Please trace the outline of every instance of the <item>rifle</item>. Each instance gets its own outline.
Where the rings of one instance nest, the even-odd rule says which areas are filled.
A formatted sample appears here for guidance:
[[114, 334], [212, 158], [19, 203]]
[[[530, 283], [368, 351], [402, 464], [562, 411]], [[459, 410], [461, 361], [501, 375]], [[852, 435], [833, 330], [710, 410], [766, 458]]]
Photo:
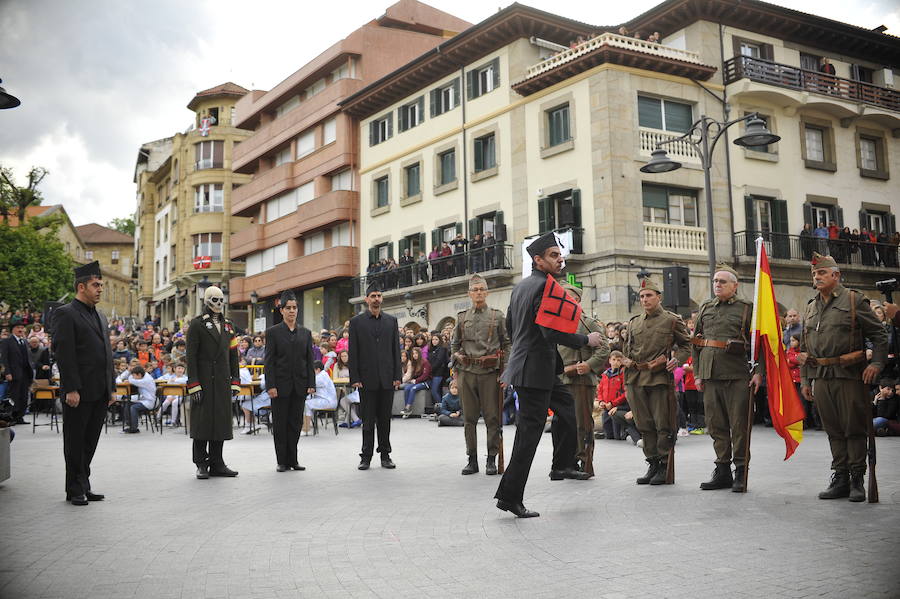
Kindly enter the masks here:
[[875, 472], [876, 460], [875, 434], [872, 416], [867, 414], [868, 426], [867, 425], [868, 433], [867, 460], [868, 462], [868, 495], [867, 497], [868, 503], [879, 503], [879, 496], [876, 476]]
[[593, 405], [593, 399], [589, 396], [586, 401], [582, 401], [582, 421], [586, 430], [584, 442], [585, 444], [585, 454], [584, 471], [594, 477], [593, 458], [594, 446], [593, 423], [592, 411]]
[[672, 378], [668, 385], [668, 389], [670, 417], [670, 447], [668, 454], [665, 484], [674, 484], [675, 480], [675, 468], [674, 464], [675, 450], [675, 443], [677, 436], [677, 407], [674, 386], [674, 379]]
[[[505, 470], [505, 462], [503, 436], [504, 402], [504, 389], [498, 382], [499, 398], [499, 437], [497, 461], [497, 468], [498, 474], [503, 474]], [[502, 350], [498, 350], [498, 365], [502, 363]]]
[[748, 488], [749, 456], [750, 452], [750, 445], [752, 428], [753, 424], [755, 399], [753, 391], [748, 389], [749, 398], [748, 407], [748, 414], [746, 436], [746, 443], [744, 465], [745, 463], [743, 478], [743, 492], [746, 493]]

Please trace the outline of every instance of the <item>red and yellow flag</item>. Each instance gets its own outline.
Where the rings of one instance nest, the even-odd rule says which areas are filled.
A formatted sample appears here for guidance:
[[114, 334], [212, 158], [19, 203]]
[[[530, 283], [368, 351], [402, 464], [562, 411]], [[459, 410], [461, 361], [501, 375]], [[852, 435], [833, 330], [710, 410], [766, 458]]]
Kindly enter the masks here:
[[569, 295], [563, 287], [558, 283], [554, 277], [548, 274], [540, 305], [536, 315], [535, 324], [566, 333], [573, 333], [577, 331], [582, 310], [580, 303]]
[[752, 354], [754, 361], [764, 360], [765, 366], [769, 409], [774, 429], [785, 440], [786, 448], [785, 461], [792, 455], [801, 441], [805, 412], [790, 374], [782, 339], [782, 334], [770, 268], [763, 241], [760, 237], [756, 242], [757, 250], [754, 308], [752, 324]]

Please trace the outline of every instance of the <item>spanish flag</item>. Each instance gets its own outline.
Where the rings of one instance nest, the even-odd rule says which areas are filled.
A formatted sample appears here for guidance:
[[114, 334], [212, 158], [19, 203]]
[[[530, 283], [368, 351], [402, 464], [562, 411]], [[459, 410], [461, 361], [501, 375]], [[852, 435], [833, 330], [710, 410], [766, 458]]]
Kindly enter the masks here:
[[755, 363], [761, 360], [765, 361], [768, 400], [770, 414], [774, 429], [785, 440], [786, 448], [785, 461], [791, 456], [802, 440], [802, 425], [805, 413], [790, 375], [782, 339], [782, 333], [770, 268], [763, 239], [759, 237], [756, 241], [757, 254], [753, 316], [752, 321], [751, 354]]

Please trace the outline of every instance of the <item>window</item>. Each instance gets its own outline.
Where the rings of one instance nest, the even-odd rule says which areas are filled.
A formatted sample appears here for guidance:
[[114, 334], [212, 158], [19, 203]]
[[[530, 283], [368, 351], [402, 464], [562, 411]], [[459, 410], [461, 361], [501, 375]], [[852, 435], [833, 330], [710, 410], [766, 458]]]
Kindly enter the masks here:
[[700, 226], [696, 191], [680, 188], [673, 188], [655, 185], [644, 184], [642, 188], [643, 221], [651, 223], [671, 224], [694, 227]]
[[806, 153], [806, 159], [811, 161], [820, 162], [825, 162], [824, 138], [824, 134], [823, 130], [816, 128], [807, 126], [805, 129]]
[[343, 64], [332, 72], [332, 81], [336, 81], [350, 77], [350, 72], [348, 64]]
[[819, 72], [821, 57], [803, 52], [800, 52], [800, 68], [808, 71]]
[[193, 244], [193, 253], [194, 257], [205, 256], [209, 256], [212, 262], [222, 262], [222, 233], [203, 233], [192, 236]]
[[283, 149], [276, 154], [274, 164], [276, 167], [282, 165], [286, 163], [292, 162], [291, 152], [291, 148], [288, 147]]
[[458, 233], [462, 233], [462, 223], [453, 223], [455, 224], [446, 225], [439, 228], [439, 242], [449, 242], [455, 238]]
[[[581, 228], [581, 208], [580, 203], [581, 193], [579, 189], [570, 189], [538, 199], [539, 232], [542, 234], [552, 230], [573, 228], [577, 230]], [[579, 230], [577, 235], [573, 235], [573, 251], [581, 254], [581, 234]]]
[[759, 44], [745, 41], [741, 41], [739, 47], [741, 55], [753, 58], [761, 58], [762, 54], [761, 49], [761, 45]]
[[112, 264], [118, 264], [120, 259], [120, 250], [114, 249], [111, 252], [111, 260]]
[[500, 81], [499, 76], [499, 58], [496, 58], [489, 63], [473, 70], [467, 73], [467, 95], [468, 99], [473, 99], [490, 92], [499, 86]]
[[407, 198], [419, 195], [421, 191], [420, 180], [420, 162], [409, 166], [404, 169], [405, 175], [405, 196]]
[[284, 115], [300, 105], [301, 101], [299, 95], [295, 95], [285, 102], [276, 108], [276, 118], [280, 118]]
[[369, 249], [369, 262], [373, 264], [392, 257], [392, 242], [385, 242]]
[[876, 147], [876, 141], [872, 139], [860, 137], [860, 158], [861, 168], [867, 170], [877, 170], [878, 166]]
[[223, 168], [224, 141], [218, 140], [214, 141], [203, 141], [195, 144], [195, 166], [196, 170], [201, 170], [211, 168]]
[[296, 155], [298, 159], [315, 151], [315, 134], [314, 130], [308, 130], [296, 138]]
[[854, 63], [851, 67], [851, 78], [858, 81], [871, 84], [873, 81], [874, 70]]
[[352, 190], [352, 172], [349, 168], [331, 176], [331, 191], [340, 190]]
[[496, 164], [495, 134], [493, 133], [474, 139], [474, 169], [476, 173], [494, 168]]
[[456, 149], [451, 149], [439, 154], [440, 177], [439, 182], [440, 185], [444, 185], [456, 181]]
[[800, 124], [801, 155], [807, 168], [831, 171], [836, 171], [834, 139], [833, 130], [828, 121], [815, 119], [803, 118]]
[[304, 236], [304, 254], [308, 255], [325, 250], [324, 241], [325, 239], [324, 232], [320, 232], [308, 236]]
[[548, 146], [555, 146], [571, 140], [569, 117], [569, 105], [567, 104], [547, 111], [548, 127]]
[[369, 142], [370, 146], [376, 145], [385, 141], [392, 136], [392, 115], [390, 114], [375, 120], [370, 123], [370, 138]]
[[316, 95], [320, 93], [325, 90], [326, 84], [324, 78], [318, 80], [314, 83], [306, 90], [307, 98], [311, 98]]
[[389, 205], [389, 176], [384, 176], [374, 181], [375, 189], [376, 208], [384, 207]]
[[857, 132], [859, 174], [863, 177], [873, 178], [885, 180], [889, 179], [888, 162], [885, 155], [886, 151], [885, 141], [882, 133], [875, 130], [861, 130]]
[[277, 265], [287, 261], [288, 257], [288, 243], [283, 243], [270, 248], [248, 255], [246, 259], [246, 275], [250, 276], [273, 269]]
[[332, 228], [331, 232], [332, 234], [332, 247], [341, 246], [352, 246], [351, 231], [350, 223], [343, 223]]
[[168, 256], [164, 256], [162, 266], [162, 270], [161, 272], [164, 283], [168, 282]]
[[425, 253], [427, 255], [430, 249], [426, 247], [426, 237], [425, 233], [416, 233], [406, 236], [398, 241], [398, 249], [400, 256], [403, 256], [407, 248], [410, 252], [410, 257], [417, 258], [420, 251]]
[[459, 92], [460, 80], [457, 78], [447, 84], [430, 92], [430, 115], [434, 117], [454, 109], [459, 103]]
[[297, 188], [297, 205], [301, 205], [307, 203], [315, 198], [314, 185], [313, 181], [310, 181]]
[[424, 121], [424, 96], [421, 96], [413, 102], [403, 106], [398, 109], [398, 129], [401, 133], [418, 125]]
[[769, 197], [749, 195], [745, 197], [746, 230], [751, 233], [745, 236], [748, 250], [754, 247], [754, 240], [757, 233], [762, 235], [771, 249], [772, 257], [786, 259], [791, 257], [791, 252], [787, 211], [787, 201]]
[[194, 213], [210, 212], [223, 212], [223, 184], [207, 184], [195, 187]]
[[327, 145], [335, 141], [336, 141], [336, 118], [332, 118], [324, 122], [323, 128], [323, 144]]
[[271, 199], [266, 202], [266, 217], [265, 222], [271, 222], [295, 211], [297, 206], [295, 189]]
[[85, 253], [85, 259], [88, 260], [93, 260], [93, 251], [91, 250], [86, 250]]
[[692, 115], [692, 106], [688, 104], [643, 96], [638, 96], [639, 126], [681, 133], [689, 131], [693, 122]]

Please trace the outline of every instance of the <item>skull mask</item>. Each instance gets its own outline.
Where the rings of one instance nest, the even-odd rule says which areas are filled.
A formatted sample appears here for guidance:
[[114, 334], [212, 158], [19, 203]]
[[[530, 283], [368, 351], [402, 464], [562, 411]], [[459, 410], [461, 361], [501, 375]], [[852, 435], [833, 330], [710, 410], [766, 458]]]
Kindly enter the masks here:
[[204, 292], [204, 302], [208, 309], [215, 314], [220, 314], [223, 312], [225, 299], [222, 290], [216, 286], [211, 286]]

